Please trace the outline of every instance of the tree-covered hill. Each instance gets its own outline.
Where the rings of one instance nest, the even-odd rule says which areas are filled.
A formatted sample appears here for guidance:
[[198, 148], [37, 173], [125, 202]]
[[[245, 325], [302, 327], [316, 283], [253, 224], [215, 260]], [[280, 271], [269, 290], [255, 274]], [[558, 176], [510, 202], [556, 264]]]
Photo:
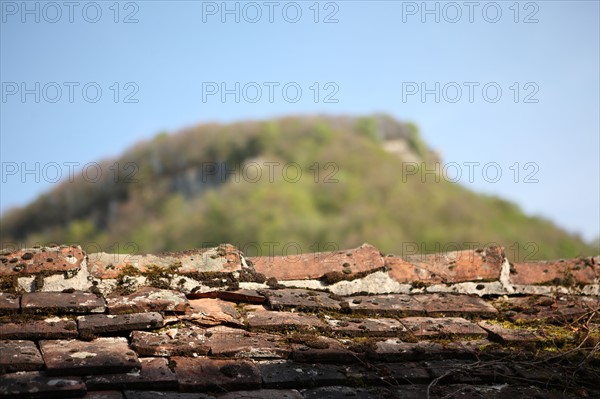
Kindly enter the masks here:
[[416, 126], [398, 122], [387, 116], [377, 115], [369, 117], [291, 117], [266, 121], [249, 121], [226, 125], [206, 124], [172, 134], [163, 133], [126, 151], [119, 159], [102, 162], [102, 178], [92, 180], [80, 174], [74, 182], [64, 182], [25, 207], [7, 212], [1, 220], [2, 246], [55, 243], [81, 243], [88, 252], [149, 252], [178, 250], [227, 242], [235, 244], [248, 254], [280, 254], [349, 248], [367, 241], [387, 253], [404, 254], [452, 250], [458, 247], [482, 246], [491, 243], [503, 245], [512, 259], [557, 258], [596, 254], [597, 250], [547, 220], [526, 215], [514, 204], [500, 198], [475, 193], [461, 186], [430, 175], [426, 179], [416, 170], [440, 161], [421, 139]]

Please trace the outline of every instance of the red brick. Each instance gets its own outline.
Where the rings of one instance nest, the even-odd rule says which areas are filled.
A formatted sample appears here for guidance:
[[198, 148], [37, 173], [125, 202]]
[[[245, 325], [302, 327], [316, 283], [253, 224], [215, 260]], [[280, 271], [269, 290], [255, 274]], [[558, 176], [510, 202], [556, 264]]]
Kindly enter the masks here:
[[175, 372], [179, 382], [180, 390], [185, 392], [204, 391], [211, 391], [218, 392], [249, 389], [257, 389], [261, 387], [261, 377], [257, 368], [253, 363], [246, 361], [222, 360], [217, 360], [205, 358], [193, 358], [175, 357], [171, 359], [175, 365]]
[[419, 339], [446, 338], [484, 338], [488, 335], [484, 330], [477, 325], [462, 318], [455, 317], [441, 318], [419, 317], [410, 317], [401, 319], [400, 320], [401, 323]]
[[424, 308], [422, 302], [416, 300], [415, 296], [400, 294], [391, 294], [387, 295], [362, 296], [348, 297], [347, 299], [352, 313], [372, 315], [399, 316], [399, 317], [408, 316], [417, 316], [425, 314]]
[[240, 329], [236, 329], [225, 327], [217, 327], [206, 330], [210, 335], [207, 342], [212, 356], [242, 358], [288, 358], [291, 352], [290, 346], [284, 342], [280, 336], [271, 334], [261, 333], [251, 333]]
[[412, 255], [404, 258], [396, 257], [386, 257], [385, 261], [390, 270], [389, 275], [400, 283], [424, 282], [429, 284], [454, 283], [469, 281], [498, 280], [504, 259], [504, 252], [502, 247], [488, 247], [481, 250], [465, 250], [434, 254]]
[[427, 316], [432, 316], [437, 317], [444, 316], [467, 317], [494, 317], [498, 313], [497, 309], [487, 302], [479, 297], [467, 295], [439, 294], [427, 294], [423, 295], [414, 295], [414, 300], [420, 302]]
[[251, 330], [262, 331], [278, 331], [290, 329], [306, 330], [321, 329], [326, 327], [325, 323], [317, 317], [313, 315], [295, 312], [273, 311], [267, 310], [260, 306], [249, 307], [247, 315], [247, 324]]
[[88, 315], [78, 317], [77, 321], [79, 328], [80, 334], [97, 334], [108, 333], [127, 332], [135, 330], [153, 329], [163, 327], [163, 318], [160, 313], [152, 312], [146, 313], [137, 313], [121, 315]]
[[132, 335], [132, 348], [141, 356], [161, 356], [165, 357], [176, 356], [192, 356], [205, 355], [209, 353], [209, 348], [206, 343], [208, 338], [205, 335], [206, 330], [202, 329], [184, 328], [174, 328], [169, 331], [160, 333], [147, 332], [141, 331], [134, 331]]
[[204, 299], [189, 300], [190, 306], [184, 318], [186, 320], [190, 320], [197, 324], [209, 327], [219, 325], [234, 325], [239, 326], [243, 325], [240, 314], [234, 305], [229, 302], [223, 301], [219, 299], [204, 298]]
[[284, 256], [270, 256], [250, 258], [256, 272], [264, 274], [268, 278], [273, 277], [279, 280], [319, 279], [328, 273], [336, 272], [348, 279], [352, 279], [360, 275], [384, 268], [384, 261], [378, 249], [368, 244], [364, 244], [360, 247], [345, 251], [325, 252]]
[[106, 374], [128, 372], [141, 366], [136, 354], [129, 347], [126, 338], [99, 338], [90, 342], [71, 340], [40, 341], [40, 348], [46, 364], [48, 375], [75, 375]]
[[161, 358], [140, 358], [141, 368], [127, 373], [96, 375], [85, 378], [85, 382], [87, 387], [94, 390], [105, 389], [177, 389], [177, 379], [174, 373], [169, 369], [167, 359]]
[[581, 284], [598, 284], [600, 281], [600, 267], [598, 258], [589, 257], [587, 258], [582, 257], [572, 259], [553, 261], [525, 262], [518, 262], [511, 265], [510, 281], [514, 284], [521, 285], [532, 285], [536, 284], [557, 285], [561, 285], [569, 287]]
[[105, 302], [103, 298], [99, 298], [93, 293], [77, 291], [72, 293], [44, 292], [24, 293], [21, 300], [21, 305], [23, 312], [30, 313], [103, 313], [105, 310]]
[[44, 363], [40, 354], [34, 342], [21, 340], [12, 340], [8, 341], [0, 341], [0, 374], [19, 371], [32, 371], [41, 369]]
[[266, 296], [270, 307], [275, 310], [281, 310], [294, 309], [310, 311], [325, 310], [340, 310], [341, 308], [339, 301], [332, 299], [330, 294], [324, 292], [301, 289], [281, 289], [279, 290], [267, 290], [263, 291]]
[[12, 323], [0, 324], [0, 339], [21, 339], [25, 340], [30, 339], [34, 340], [65, 339], [76, 338], [78, 335], [77, 325], [74, 321], [67, 318], [49, 317], [45, 319], [28, 321], [17, 323]]
[[227, 273], [242, 270], [240, 252], [234, 247], [225, 243], [217, 248], [201, 249], [155, 255], [142, 255], [95, 253], [88, 255], [89, 271], [92, 276], [102, 279], [114, 279], [124, 274], [126, 266], [130, 266], [142, 273], [147, 272], [152, 267], [159, 267], [167, 270], [172, 274], [187, 274], [207, 272], [220, 272]]
[[5, 313], [14, 313], [19, 311], [20, 305], [20, 297], [12, 294], [0, 292], [0, 314]]
[[17, 373], [0, 376], [0, 396], [15, 398], [42, 399], [53, 398], [80, 397], [86, 394], [86, 386], [80, 378], [74, 377], [50, 377], [35, 371], [29, 372]]
[[81, 264], [85, 258], [85, 254], [80, 247], [66, 246], [60, 247], [46, 247], [39, 249], [23, 249], [1, 256], [4, 259], [0, 265], [0, 276], [27, 276], [42, 273], [46, 274], [62, 273], [75, 274], [80, 270]]
[[143, 287], [133, 293], [124, 296], [114, 293], [106, 298], [107, 306], [110, 314], [146, 312], [161, 312], [184, 313], [189, 305], [188, 301], [183, 293], [176, 291], [153, 288], [154, 287]]

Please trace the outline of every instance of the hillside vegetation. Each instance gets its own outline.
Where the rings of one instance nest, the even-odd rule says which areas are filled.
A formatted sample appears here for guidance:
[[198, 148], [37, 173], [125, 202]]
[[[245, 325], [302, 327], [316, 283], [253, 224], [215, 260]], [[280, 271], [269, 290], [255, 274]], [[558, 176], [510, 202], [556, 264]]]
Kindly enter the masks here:
[[[138, 144], [117, 160], [102, 162], [104, 172], [100, 181], [87, 181], [80, 176], [75, 182], [62, 184], [25, 207], [7, 212], [1, 220], [2, 247], [56, 243], [79, 243], [89, 252], [148, 252], [171, 251], [230, 242], [250, 255], [280, 254], [350, 248], [368, 242], [387, 253], [405, 254], [442, 251], [496, 243], [502, 245], [512, 259], [546, 259], [596, 254], [597, 250], [547, 220], [525, 215], [515, 204], [496, 197], [477, 194], [459, 185], [430, 176], [424, 182], [420, 173], [403, 175], [403, 159], [420, 160], [419, 166], [440, 161], [423, 141], [414, 125], [400, 123], [386, 116], [360, 117], [290, 117], [276, 120], [243, 122], [228, 125], [206, 124], [174, 134], [161, 133], [152, 140]], [[391, 140], [404, 142], [404, 153], [391, 153], [383, 147]]]

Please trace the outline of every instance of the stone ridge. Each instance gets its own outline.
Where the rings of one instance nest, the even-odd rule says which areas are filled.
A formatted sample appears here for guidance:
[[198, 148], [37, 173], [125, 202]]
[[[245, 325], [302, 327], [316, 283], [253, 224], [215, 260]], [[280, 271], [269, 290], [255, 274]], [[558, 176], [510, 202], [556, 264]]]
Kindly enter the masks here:
[[318, 289], [339, 295], [399, 293], [411, 294], [436, 292], [483, 295], [549, 294], [553, 293], [593, 295], [600, 295], [600, 257], [592, 257], [550, 261], [512, 263], [506, 258], [503, 248], [493, 247], [436, 254], [413, 255], [404, 258], [392, 255], [384, 255], [376, 248], [368, 244], [350, 250], [288, 256], [246, 257], [236, 248], [228, 243], [214, 248], [152, 255], [92, 253], [87, 255], [77, 246], [42, 247], [1, 252], [0, 261], [0, 290], [7, 293], [30, 292], [58, 292], [66, 290], [88, 291], [93, 293], [132, 292], [143, 286], [174, 290], [204, 298], [212, 293], [242, 289], [264, 289], [279, 285], [289, 287]]
[[64, 246], [3, 252], [0, 277], [0, 398], [42, 398], [55, 397], [135, 399], [142, 398], [357, 398], [532, 397], [600, 397], [597, 381], [600, 374], [600, 297], [598, 293], [598, 258], [581, 258], [551, 262], [510, 263], [498, 247], [402, 258], [384, 255], [368, 244], [349, 250], [304, 255], [295, 257], [247, 258], [233, 246], [226, 244], [214, 248], [156, 255], [134, 255], [84, 254], [79, 247]]

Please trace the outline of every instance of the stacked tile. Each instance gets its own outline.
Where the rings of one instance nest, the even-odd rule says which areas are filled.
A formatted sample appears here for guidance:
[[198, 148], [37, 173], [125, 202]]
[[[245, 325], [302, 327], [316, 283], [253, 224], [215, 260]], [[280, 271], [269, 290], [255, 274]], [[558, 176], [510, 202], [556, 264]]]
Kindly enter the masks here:
[[[247, 398], [394, 397], [509, 396], [528, 397], [599, 396], [600, 357], [595, 349], [600, 338], [600, 302], [597, 295], [568, 294], [556, 289], [552, 295], [539, 295], [533, 288], [552, 282], [571, 269], [574, 282], [597, 283], [598, 264], [594, 258], [551, 263], [510, 264], [499, 247], [441, 255], [406, 258], [388, 257], [369, 245], [345, 251], [302, 255], [294, 263], [280, 258], [247, 259], [231, 245], [223, 245], [212, 249], [131, 257], [102, 254], [89, 260], [78, 247], [53, 247], [5, 252], [0, 270], [0, 397], [171, 398]], [[486, 295], [439, 291], [435, 285], [482, 283], [502, 276], [513, 279], [516, 295]], [[410, 292], [382, 292], [384, 285], [368, 290], [341, 294], [330, 287], [366, 287], [384, 277], [392, 282], [411, 285]], [[76, 287], [63, 288], [65, 282], [78, 281]], [[535, 279], [538, 272], [548, 276]]]

